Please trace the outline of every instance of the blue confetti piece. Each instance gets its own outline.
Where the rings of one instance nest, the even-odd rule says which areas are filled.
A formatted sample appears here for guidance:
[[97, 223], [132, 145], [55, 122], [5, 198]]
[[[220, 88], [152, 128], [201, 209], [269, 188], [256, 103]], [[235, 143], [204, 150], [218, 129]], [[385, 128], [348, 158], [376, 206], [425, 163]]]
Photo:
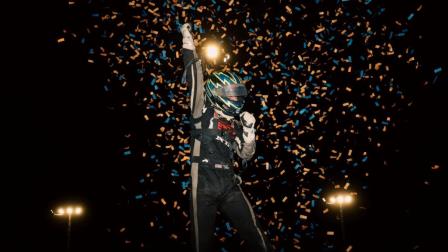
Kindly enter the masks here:
[[442, 67], [437, 67], [439, 68], [434, 69], [434, 74], [438, 74], [442, 71]]
[[160, 58], [163, 60], [167, 60], [168, 58], [166, 55], [166, 50], [162, 50]]
[[190, 180], [186, 180], [188, 181], [183, 181], [181, 184], [182, 189], [185, 190], [187, 187], [188, 189], [189, 183], [190, 185]]
[[362, 77], [360, 78], [364, 77], [364, 70], [360, 70], [359, 77]]
[[124, 156], [128, 156], [131, 155], [131, 150], [126, 150], [128, 151], [124, 151], [123, 154]]
[[143, 198], [143, 195], [139, 194], [141, 195], [137, 195], [136, 194], [135, 199], [139, 200]]

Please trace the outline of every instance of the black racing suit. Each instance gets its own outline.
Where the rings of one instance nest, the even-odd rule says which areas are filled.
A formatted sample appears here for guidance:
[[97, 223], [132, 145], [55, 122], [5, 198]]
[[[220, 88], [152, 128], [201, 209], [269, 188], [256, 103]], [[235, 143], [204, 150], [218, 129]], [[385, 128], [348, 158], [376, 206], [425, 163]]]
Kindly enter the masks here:
[[[216, 213], [219, 211], [226, 216], [237, 230], [239, 234], [252, 251], [267, 251], [267, 242], [260, 228], [250, 203], [240, 188], [241, 179], [234, 173], [235, 151], [242, 159], [247, 160], [251, 158], [255, 152], [255, 138], [252, 142], [244, 143], [242, 135], [241, 123], [236, 120], [228, 121], [219, 117], [204, 94], [204, 83], [201, 63], [197, 57], [196, 51], [183, 48], [183, 59], [185, 66], [185, 75], [191, 95], [190, 105], [191, 111], [191, 185], [190, 212], [193, 236], [193, 244], [195, 251], [206, 252], [213, 251], [214, 230]], [[240, 145], [235, 140], [236, 136], [240, 138]]]

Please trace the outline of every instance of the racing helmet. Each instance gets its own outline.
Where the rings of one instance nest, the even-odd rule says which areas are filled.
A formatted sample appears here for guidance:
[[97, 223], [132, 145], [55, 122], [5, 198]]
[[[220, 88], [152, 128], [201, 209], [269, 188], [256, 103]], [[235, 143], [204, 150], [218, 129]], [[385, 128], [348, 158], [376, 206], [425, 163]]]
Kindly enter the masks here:
[[220, 110], [225, 114], [230, 116], [234, 116], [238, 115], [243, 107], [245, 99], [247, 95], [247, 90], [242, 80], [238, 75], [233, 72], [229, 71], [224, 72], [218, 71], [211, 74], [206, 82], [205, 87], [205, 94], [207, 98], [211, 103], [214, 107]]

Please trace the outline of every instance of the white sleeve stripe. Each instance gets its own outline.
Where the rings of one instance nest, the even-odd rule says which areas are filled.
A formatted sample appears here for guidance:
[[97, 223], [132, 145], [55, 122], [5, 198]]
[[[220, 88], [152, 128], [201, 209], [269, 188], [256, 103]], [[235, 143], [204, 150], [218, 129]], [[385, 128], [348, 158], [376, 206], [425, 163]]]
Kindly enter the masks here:
[[190, 107], [192, 112], [194, 111], [193, 108], [194, 101], [195, 97], [196, 87], [196, 83], [194, 71], [194, 66], [192, 63], [191, 67], [192, 83], [191, 94]]

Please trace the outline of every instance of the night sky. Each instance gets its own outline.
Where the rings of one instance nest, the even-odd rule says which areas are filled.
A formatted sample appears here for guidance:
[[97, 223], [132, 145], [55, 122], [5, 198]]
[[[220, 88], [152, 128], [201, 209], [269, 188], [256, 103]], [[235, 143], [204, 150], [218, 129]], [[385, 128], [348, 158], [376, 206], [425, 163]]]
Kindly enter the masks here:
[[[173, 180], [163, 172], [154, 173], [154, 177], [164, 181], [139, 184], [139, 177], [149, 173], [146, 167], [153, 165], [152, 161], [126, 156], [125, 146], [134, 146], [136, 153], [147, 147], [145, 140], [153, 135], [143, 132], [156, 129], [145, 124], [139, 103], [131, 104], [127, 110], [120, 110], [123, 101], [133, 101], [125, 93], [133, 93], [133, 88], [113, 89], [112, 94], [105, 89], [112, 68], [100, 60], [88, 64], [88, 59], [96, 58], [88, 50], [99, 47], [100, 43], [92, 39], [85, 44], [80, 43], [86, 27], [94, 25], [89, 12], [93, 9], [86, 5], [73, 11], [64, 0], [57, 4], [23, 3], [7, 9], [16, 14], [4, 23], [8, 27], [1, 32], [9, 40], [5, 49], [7, 69], [2, 85], [7, 89], [2, 93], [3, 135], [4, 155], [2, 168], [3, 208], [7, 208], [7, 215], [3, 216], [12, 225], [4, 230], [8, 235], [1, 251], [65, 251], [66, 225], [63, 219], [52, 216], [51, 211], [61, 202], [79, 202], [86, 207], [86, 214], [81, 218], [73, 221], [72, 251], [159, 251], [159, 247], [186, 250], [188, 238], [182, 227], [186, 223], [177, 212], [168, 217], [160, 213], [160, 209], [148, 210], [147, 204], [137, 200], [139, 191], [151, 190], [166, 191], [166, 198], [172, 200], [182, 194], [169, 186], [163, 187]], [[350, 244], [354, 251], [442, 251], [445, 247], [447, 219], [443, 208], [447, 181], [446, 171], [448, 87], [447, 39], [443, 37], [448, 23], [441, 1], [399, 1], [387, 4], [382, 1], [373, 1], [373, 5], [386, 6], [387, 18], [403, 16], [423, 5], [410, 26], [410, 39], [420, 36], [424, 39], [398, 42], [413, 47], [423, 69], [421, 75], [413, 75], [407, 66], [399, 64], [394, 68], [402, 91], [413, 104], [395, 112], [394, 125], [384, 134], [378, 135], [382, 150], [372, 151], [364, 168], [370, 175], [362, 178], [356, 171], [348, 169], [354, 186], [362, 190], [360, 203], [345, 213], [348, 244], [340, 247], [338, 226], [333, 209], [323, 217], [319, 215], [322, 211], [313, 210], [310, 222], [321, 223], [326, 227], [309, 233], [299, 230], [283, 233], [271, 230], [272, 234], [286, 240], [295, 233], [302, 234], [299, 239], [302, 251], [344, 251]], [[278, 194], [277, 203], [260, 209], [259, 213], [271, 213], [289, 190], [295, 190], [295, 182], [287, 181], [288, 187], [273, 183], [269, 197]], [[345, 164], [338, 163], [327, 175], [323, 188], [340, 181], [341, 176], [338, 172]], [[147, 223], [155, 217], [159, 217], [162, 228], [158, 231], [149, 231]], [[276, 6], [276, 1], [266, 1], [259, 5], [249, 4], [251, 11]], [[239, 239], [229, 238], [228, 242], [220, 245], [236, 250]], [[288, 251], [293, 248], [288, 241], [276, 241], [276, 245]], [[170, 162], [170, 151], [160, 153], [160, 162]], [[174, 40], [180, 47], [181, 37], [170, 34], [165, 37], [167, 41]], [[255, 115], [263, 114], [255, 102], [249, 107]], [[336, 236], [328, 238], [322, 230], [335, 230]], [[64, 29], [71, 30], [80, 37], [73, 38], [64, 33]], [[325, 127], [317, 128], [331, 134], [331, 122]], [[304, 179], [314, 191], [317, 182]], [[312, 143], [315, 134], [301, 140]], [[316, 155], [317, 159], [327, 165], [331, 162]], [[259, 175], [266, 178], [276, 174], [265, 172]], [[262, 87], [252, 92], [272, 92]], [[290, 161], [291, 154], [284, 156], [275, 156]], [[164, 127], [169, 128], [177, 125], [169, 121]], [[346, 75], [332, 76], [335, 82]], [[369, 148], [368, 143], [360, 142], [358, 146]], [[132, 65], [122, 70], [128, 75]], [[176, 240], [171, 235], [174, 231], [180, 236]], [[178, 198], [179, 204], [185, 204], [185, 198]], [[157, 130], [163, 122], [155, 122]], [[62, 37], [66, 38], [63, 43], [56, 41]], [[139, 82], [135, 76], [129, 82]], [[292, 222], [289, 215], [285, 214], [286, 220]], [[149, 79], [143, 79], [142, 83], [149, 83]], [[266, 225], [270, 217], [263, 218]], [[259, 148], [257, 153], [267, 149]], [[258, 168], [265, 166], [257, 163]]]

